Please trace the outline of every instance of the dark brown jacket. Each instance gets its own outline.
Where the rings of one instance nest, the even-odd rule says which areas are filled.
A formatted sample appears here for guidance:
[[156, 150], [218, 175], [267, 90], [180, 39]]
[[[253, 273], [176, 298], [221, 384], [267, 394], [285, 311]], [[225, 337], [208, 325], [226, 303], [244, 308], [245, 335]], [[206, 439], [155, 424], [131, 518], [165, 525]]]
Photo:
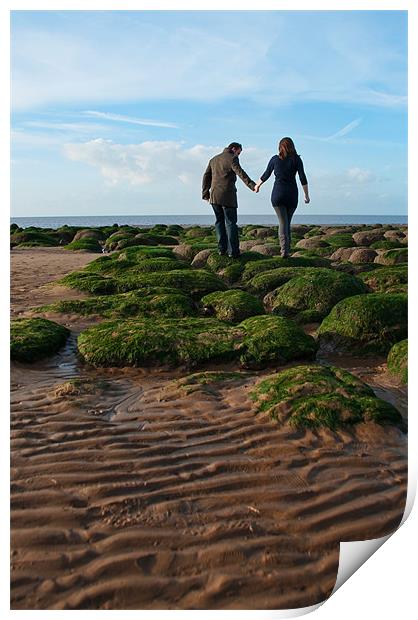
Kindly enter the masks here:
[[223, 152], [213, 157], [209, 162], [203, 177], [202, 188], [202, 198], [206, 200], [210, 198], [210, 203], [228, 207], [232, 207], [237, 208], [237, 192], [235, 184], [237, 176], [253, 191], [255, 184], [241, 167], [239, 161], [238, 156], [230, 152], [226, 147]]

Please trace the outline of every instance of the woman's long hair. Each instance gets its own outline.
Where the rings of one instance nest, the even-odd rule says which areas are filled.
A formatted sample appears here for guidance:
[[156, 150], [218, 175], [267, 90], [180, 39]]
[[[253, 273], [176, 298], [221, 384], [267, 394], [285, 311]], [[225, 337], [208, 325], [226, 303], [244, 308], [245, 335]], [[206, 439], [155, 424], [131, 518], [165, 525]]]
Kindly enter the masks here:
[[279, 158], [283, 160], [284, 159], [289, 156], [295, 158], [296, 152], [295, 146], [292, 139], [288, 137], [285, 137], [280, 140], [279, 145]]

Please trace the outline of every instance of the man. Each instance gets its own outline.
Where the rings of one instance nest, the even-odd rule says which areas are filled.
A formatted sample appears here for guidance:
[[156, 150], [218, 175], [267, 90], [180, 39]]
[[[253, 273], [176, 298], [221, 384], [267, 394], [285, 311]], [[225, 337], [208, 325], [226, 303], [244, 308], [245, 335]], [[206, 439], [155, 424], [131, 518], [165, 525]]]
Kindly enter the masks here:
[[202, 199], [210, 202], [216, 217], [215, 226], [218, 243], [219, 254], [235, 258], [240, 256], [237, 220], [237, 192], [235, 184], [237, 176], [253, 191], [257, 191], [255, 182], [251, 180], [245, 171], [241, 168], [238, 157], [242, 151], [242, 145], [233, 141], [223, 152], [213, 157], [209, 162], [203, 177], [202, 188]]

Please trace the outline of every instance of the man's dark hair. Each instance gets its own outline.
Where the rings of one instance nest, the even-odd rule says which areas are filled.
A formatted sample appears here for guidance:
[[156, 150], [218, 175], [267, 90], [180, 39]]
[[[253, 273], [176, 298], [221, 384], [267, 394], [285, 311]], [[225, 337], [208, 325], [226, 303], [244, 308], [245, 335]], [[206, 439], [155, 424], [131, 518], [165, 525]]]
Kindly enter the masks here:
[[242, 145], [240, 143], [236, 142], [233, 142], [229, 144], [228, 147], [227, 147], [230, 152], [232, 152], [232, 149], [241, 149], [242, 151]]

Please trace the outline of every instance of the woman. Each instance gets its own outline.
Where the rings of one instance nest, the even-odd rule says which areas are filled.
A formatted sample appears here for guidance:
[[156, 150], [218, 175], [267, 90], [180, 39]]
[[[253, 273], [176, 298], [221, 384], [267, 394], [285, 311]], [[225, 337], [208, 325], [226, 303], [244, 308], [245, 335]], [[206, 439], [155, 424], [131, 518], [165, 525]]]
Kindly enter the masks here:
[[254, 191], [258, 192], [260, 187], [270, 176], [273, 171], [275, 175], [275, 181], [272, 192], [271, 201], [279, 220], [279, 236], [281, 251], [281, 256], [285, 258], [289, 256], [291, 241], [291, 231], [290, 227], [292, 217], [297, 207], [298, 201], [298, 190], [295, 177], [297, 171], [305, 196], [305, 204], [310, 202], [307, 179], [305, 175], [302, 161], [300, 157], [296, 152], [294, 144], [291, 138], [285, 137], [279, 142], [279, 153], [271, 158], [266, 170], [261, 176], [256, 185]]

